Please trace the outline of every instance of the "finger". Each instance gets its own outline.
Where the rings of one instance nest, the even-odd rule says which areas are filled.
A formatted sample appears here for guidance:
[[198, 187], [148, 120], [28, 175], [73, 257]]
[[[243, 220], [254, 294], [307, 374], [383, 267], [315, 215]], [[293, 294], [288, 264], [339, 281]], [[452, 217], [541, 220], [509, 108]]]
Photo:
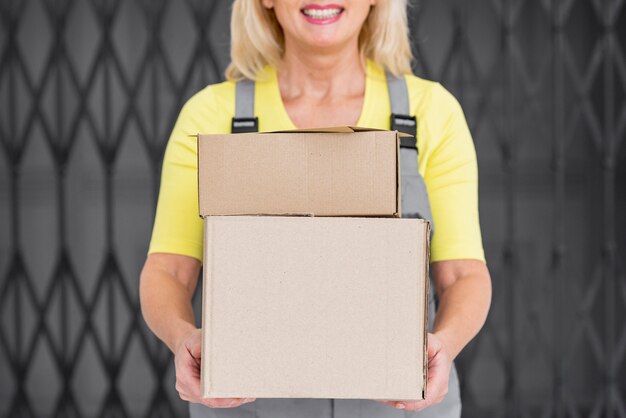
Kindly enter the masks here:
[[200, 379], [200, 375], [201, 369], [200, 361], [193, 358], [189, 353], [185, 351], [185, 352], [180, 354], [176, 360], [176, 367], [177, 375], [193, 377], [195, 379]]
[[406, 409], [408, 411], [414, 412], [423, 410], [424, 409], [431, 405], [428, 401], [424, 400], [419, 400], [421, 401], [415, 401], [407, 402]]
[[443, 370], [437, 370], [429, 376], [427, 389], [425, 396], [425, 401], [427, 401], [431, 404], [434, 404], [437, 399], [442, 398], [446, 395], [448, 386], [448, 374]]
[[188, 370], [182, 370], [178, 376], [177, 374], [176, 388], [179, 393], [184, 393], [192, 399], [201, 399], [200, 384], [200, 379]]
[[176, 355], [174, 359], [177, 374], [180, 374], [181, 372], [185, 372], [185, 374], [191, 373], [199, 378], [200, 374], [201, 360], [194, 358], [190, 351], [188, 350], [186, 346], [183, 346]]
[[395, 407], [395, 401], [387, 400], [383, 400], [375, 399], [375, 401], [380, 403], [391, 407]]
[[442, 348], [442, 345], [440, 340], [429, 333], [428, 335], [427, 352], [429, 360], [433, 357], [437, 355]]
[[433, 377], [432, 381], [429, 377], [427, 390], [425, 395], [425, 399], [417, 401], [412, 401], [406, 404], [406, 411], [420, 411], [430, 406], [437, 404], [442, 401], [447, 393], [447, 388], [448, 382], [447, 375], [442, 378], [442, 377], [438, 375]]
[[373, 399], [378, 402], [397, 409], [406, 409], [406, 403], [408, 402], [403, 401], [385, 400]]
[[439, 364], [434, 364], [429, 366], [427, 387], [425, 395], [425, 400], [432, 404], [439, 398], [444, 396], [447, 394], [450, 374], [450, 368], [446, 366], [446, 362], [442, 362]]
[[201, 346], [202, 348], [201, 330], [196, 330], [192, 337], [188, 338], [185, 342], [185, 348], [192, 358], [199, 362], [201, 358]]
[[182, 400], [194, 402], [199, 402], [199, 397], [188, 390], [187, 387], [181, 385], [177, 385], [176, 387], [177, 393], [178, 391], [179, 396]]
[[215, 408], [230, 408], [237, 407], [244, 403], [247, 403], [245, 399], [257, 399], [255, 398], [203, 398], [202, 403], [210, 407]]

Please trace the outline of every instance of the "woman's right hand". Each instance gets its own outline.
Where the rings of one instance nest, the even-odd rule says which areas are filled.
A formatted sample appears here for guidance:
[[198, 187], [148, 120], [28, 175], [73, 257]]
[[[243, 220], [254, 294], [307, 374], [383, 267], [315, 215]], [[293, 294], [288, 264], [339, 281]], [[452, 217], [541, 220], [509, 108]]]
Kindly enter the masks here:
[[200, 388], [201, 342], [202, 336], [201, 329], [195, 329], [187, 335], [179, 345], [175, 353], [176, 385], [176, 389], [183, 400], [195, 403], [200, 403], [212, 408], [225, 408], [238, 407], [244, 403], [253, 402], [256, 398], [201, 398]]

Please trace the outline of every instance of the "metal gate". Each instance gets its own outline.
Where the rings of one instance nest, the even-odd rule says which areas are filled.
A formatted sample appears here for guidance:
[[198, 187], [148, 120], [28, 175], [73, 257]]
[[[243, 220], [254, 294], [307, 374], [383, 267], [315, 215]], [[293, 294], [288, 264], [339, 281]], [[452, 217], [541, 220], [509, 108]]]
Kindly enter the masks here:
[[[207, 84], [219, 81], [228, 58], [230, 0], [0, 0], [0, 417], [45, 416], [184, 416], [187, 408], [174, 392], [173, 365], [169, 353], [151, 334], [141, 319], [138, 302], [138, 275], [146, 254], [157, 195], [161, 161], [169, 133], [185, 99]], [[487, 257], [494, 283], [494, 299], [487, 326], [458, 359], [466, 417], [626, 417], [626, 278], [624, 274], [626, 246], [626, 1], [617, 0], [425, 0], [412, 5], [409, 12], [419, 75], [443, 82], [461, 101], [473, 133], [479, 159], [481, 224]]]

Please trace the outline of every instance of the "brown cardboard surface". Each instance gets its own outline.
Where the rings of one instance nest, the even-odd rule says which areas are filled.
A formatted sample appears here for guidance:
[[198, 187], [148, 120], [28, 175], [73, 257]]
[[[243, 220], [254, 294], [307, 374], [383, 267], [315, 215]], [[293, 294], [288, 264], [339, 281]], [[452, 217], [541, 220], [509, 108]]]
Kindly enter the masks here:
[[397, 131], [369, 130], [345, 127], [324, 130], [265, 133], [225, 134], [198, 134], [199, 216], [262, 214], [272, 215], [295, 214], [312, 214], [316, 216], [400, 216], [399, 165], [398, 152], [399, 138]]
[[201, 383], [203, 397], [406, 399], [422, 399], [425, 386], [425, 346], [427, 303], [426, 290], [428, 270], [428, 222], [417, 219], [338, 217], [250, 216], [210, 216], [205, 218], [203, 309], [203, 335]]

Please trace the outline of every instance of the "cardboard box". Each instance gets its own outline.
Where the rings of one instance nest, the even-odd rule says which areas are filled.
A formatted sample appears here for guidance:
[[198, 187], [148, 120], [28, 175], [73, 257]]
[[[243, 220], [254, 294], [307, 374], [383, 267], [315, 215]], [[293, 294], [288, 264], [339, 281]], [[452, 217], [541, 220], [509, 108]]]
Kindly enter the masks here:
[[427, 297], [429, 250], [429, 223], [420, 219], [357, 217], [251, 216], [210, 216], [205, 218], [203, 313], [203, 331], [201, 389], [203, 397], [402, 399], [423, 399], [427, 379], [426, 370]]
[[260, 133], [230, 134], [198, 134], [199, 200], [199, 212], [201, 216], [262, 214], [273, 215], [296, 214], [310, 214], [318, 216], [400, 216], [399, 137], [404, 134], [398, 132], [348, 127]]

